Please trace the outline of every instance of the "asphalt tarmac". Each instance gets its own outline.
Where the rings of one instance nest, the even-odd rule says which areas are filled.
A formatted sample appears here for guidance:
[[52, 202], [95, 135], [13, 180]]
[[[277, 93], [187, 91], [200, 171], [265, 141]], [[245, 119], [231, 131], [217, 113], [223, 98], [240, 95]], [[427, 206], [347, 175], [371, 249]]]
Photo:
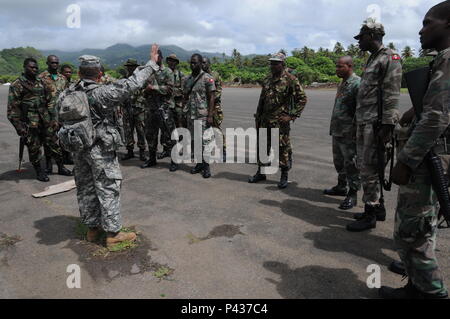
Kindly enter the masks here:
[[[352, 221], [352, 213], [364, 210], [360, 195], [357, 209], [342, 211], [337, 208], [342, 199], [322, 195], [323, 189], [336, 185], [337, 177], [332, 161], [331, 140], [328, 131], [335, 90], [307, 90], [308, 103], [302, 117], [292, 125], [292, 141], [294, 152], [294, 164], [289, 176], [290, 186], [284, 190], [277, 189], [279, 173], [256, 185], [247, 184], [248, 177], [254, 174], [257, 167], [253, 164], [215, 164], [211, 166], [213, 177], [207, 180], [189, 173], [190, 165], [182, 165], [175, 174], [168, 171], [170, 160], [166, 157], [156, 168], [142, 169], [138, 158], [123, 162], [122, 212], [124, 225], [135, 228], [140, 234], [137, 248], [117, 253], [105, 253], [100, 246], [81, 241], [78, 231], [78, 208], [75, 190], [41, 199], [33, 199], [30, 194], [42, 191], [48, 185], [68, 181], [67, 177], [51, 175], [49, 184], [36, 181], [32, 167], [27, 163], [23, 172], [17, 173], [19, 139], [6, 117], [7, 86], [0, 86], [0, 220], [0, 298], [250, 298], [377, 298], [377, 291], [367, 287], [368, 265], [379, 265], [381, 284], [396, 287], [406, 284], [401, 277], [388, 271], [387, 266], [397, 258], [392, 239], [397, 188], [386, 194], [387, 221], [377, 223], [377, 228], [363, 233], [350, 233], [345, 230], [346, 224]], [[254, 126], [253, 118], [260, 91], [256, 89], [225, 88], [223, 93], [224, 127], [246, 128]], [[450, 231], [441, 230], [437, 242], [437, 254], [446, 282], [450, 283], [449, 258]], [[80, 267], [81, 288], [67, 288], [68, 266], [74, 264]], [[401, 103], [403, 111], [409, 107], [409, 97], [402, 94]]]

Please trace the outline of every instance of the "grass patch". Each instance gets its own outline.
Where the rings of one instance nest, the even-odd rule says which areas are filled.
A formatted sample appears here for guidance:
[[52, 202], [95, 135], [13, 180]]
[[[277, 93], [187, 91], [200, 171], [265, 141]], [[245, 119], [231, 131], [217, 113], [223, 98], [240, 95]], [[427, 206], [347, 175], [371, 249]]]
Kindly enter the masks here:
[[195, 244], [201, 242], [202, 240], [191, 233], [190, 233], [185, 237], [189, 240], [189, 244]]
[[0, 249], [3, 248], [10, 247], [16, 244], [17, 242], [22, 241], [22, 238], [19, 236], [9, 236], [5, 234], [1, 233], [0, 236]]
[[[120, 252], [137, 247], [137, 243], [135, 240], [134, 242], [128, 241], [123, 242], [119, 243], [108, 248], [104, 247], [93, 252], [93, 256], [107, 257], [110, 252]], [[78, 237], [82, 240], [87, 240], [87, 234], [89, 227], [82, 223], [80, 219], [76, 218], [77, 222], [75, 228], [76, 233]], [[136, 234], [139, 234], [134, 227], [123, 227], [120, 231], [125, 233], [136, 232]], [[100, 236], [98, 238], [97, 242], [102, 243], [106, 243], [106, 232], [102, 231]]]
[[154, 276], [160, 280], [165, 279], [173, 273], [173, 270], [168, 267], [164, 266], [160, 266], [153, 274]]
[[404, 94], [408, 94], [409, 92], [408, 88], [401, 88], [400, 92]]
[[111, 252], [118, 252], [130, 249], [137, 247], [137, 243], [135, 241], [133, 242], [129, 241], [125, 241], [120, 243], [119, 243], [112, 246], [108, 248], [108, 251]]

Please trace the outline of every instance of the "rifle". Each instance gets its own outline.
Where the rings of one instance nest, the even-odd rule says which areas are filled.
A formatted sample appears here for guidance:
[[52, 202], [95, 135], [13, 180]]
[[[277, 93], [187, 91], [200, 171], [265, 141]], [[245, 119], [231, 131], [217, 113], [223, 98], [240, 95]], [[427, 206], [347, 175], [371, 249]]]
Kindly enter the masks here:
[[[392, 171], [394, 166], [395, 150], [395, 137], [393, 133], [394, 127], [392, 127], [391, 132], [391, 140], [390, 145], [386, 145], [384, 141], [379, 137], [379, 133], [382, 127], [383, 111], [383, 101], [384, 93], [383, 95], [382, 85], [387, 73], [379, 80], [378, 91], [377, 103], [378, 109], [377, 120], [374, 124], [374, 131], [377, 147], [377, 170], [379, 179], [380, 187], [380, 204], [384, 204], [384, 190], [389, 191], [391, 190], [393, 181], [392, 180]], [[387, 180], [385, 176], [386, 167], [390, 163], [389, 177]], [[386, 66], [386, 72], [387, 72], [389, 66]]]
[[[433, 189], [437, 196], [440, 208], [438, 219], [444, 218], [438, 225], [439, 228], [450, 228], [450, 196], [448, 188], [449, 182], [442, 165], [442, 161], [436, 153], [435, 154], [434, 146], [425, 156], [424, 162], [430, 174]], [[405, 74], [405, 77], [410, 96], [416, 116], [418, 120], [423, 112], [423, 99], [427, 91], [430, 80], [430, 67], [424, 67], [412, 71]], [[446, 150], [446, 140], [444, 137], [444, 147]], [[445, 221], [448, 227], [442, 226]]]
[[26, 144], [26, 137], [22, 136], [21, 138], [20, 136], [19, 151], [19, 164], [17, 172], [21, 172], [21, 167], [23, 159], [24, 149], [24, 148]]

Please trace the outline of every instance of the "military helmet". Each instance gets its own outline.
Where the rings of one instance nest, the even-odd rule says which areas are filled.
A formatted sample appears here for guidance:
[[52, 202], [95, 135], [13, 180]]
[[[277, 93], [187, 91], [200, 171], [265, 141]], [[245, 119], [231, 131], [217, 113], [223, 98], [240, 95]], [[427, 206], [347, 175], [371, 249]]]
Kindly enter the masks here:
[[138, 64], [136, 59], [130, 58], [129, 58], [124, 65], [125, 66], [139, 66], [139, 64]]
[[271, 55], [271, 58], [270, 56], [269, 61], [273, 61], [284, 62], [286, 58], [285, 54], [281, 52], [278, 52], [278, 53]]
[[79, 57], [80, 65], [82, 67], [96, 67], [100, 68], [100, 60], [98, 57], [90, 55], [83, 55]]
[[359, 40], [360, 37], [365, 34], [379, 34], [384, 37], [385, 33], [384, 27], [381, 23], [375, 22], [377, 21], [373, 18], [368, 18], [368, 19], [364, 21], [360, 30], [360, 33], [354, 37], [354, 39]]
[[167, 57], [166, 58], [166, 63], [169, 59], [172, 60], [173, 60], [179, 63], [180, 62], [176, 55], [177, 54], [171, 54]]

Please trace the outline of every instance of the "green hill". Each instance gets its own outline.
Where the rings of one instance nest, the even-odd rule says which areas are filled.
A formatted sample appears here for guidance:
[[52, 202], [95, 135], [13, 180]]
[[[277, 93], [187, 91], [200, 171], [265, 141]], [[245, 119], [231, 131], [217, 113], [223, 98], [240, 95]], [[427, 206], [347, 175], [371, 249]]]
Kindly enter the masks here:
[[[84, 54], [88, 54], [98, 56], [104, 64], [111, 68], [116, 68], [124, 64], [128, 58], [136, 58], [140, 63], [148, 61], [149, 55], [150, 45], [145, 45], [136, 47], [126, 44], [117, 44], [104, 49], [86, 49], [74, 52], [67, 52], [56, 50], [41, 50], [44, 55], [54, 54], [58, 56], [62, 62], [69, 62], [77, 66], [78, 62], [78, 57]], [[221, 53], [208, 53], [197, 51], [188, 51], [174, 45], [163, 45], [160, 46], [163, 56], [166, 57], [171, 54], [176, 54], [180, 61], [187, 61], [193, 53], [198, 53], [211, 58], [215, 57], [222, 60], [223, 56]]]

